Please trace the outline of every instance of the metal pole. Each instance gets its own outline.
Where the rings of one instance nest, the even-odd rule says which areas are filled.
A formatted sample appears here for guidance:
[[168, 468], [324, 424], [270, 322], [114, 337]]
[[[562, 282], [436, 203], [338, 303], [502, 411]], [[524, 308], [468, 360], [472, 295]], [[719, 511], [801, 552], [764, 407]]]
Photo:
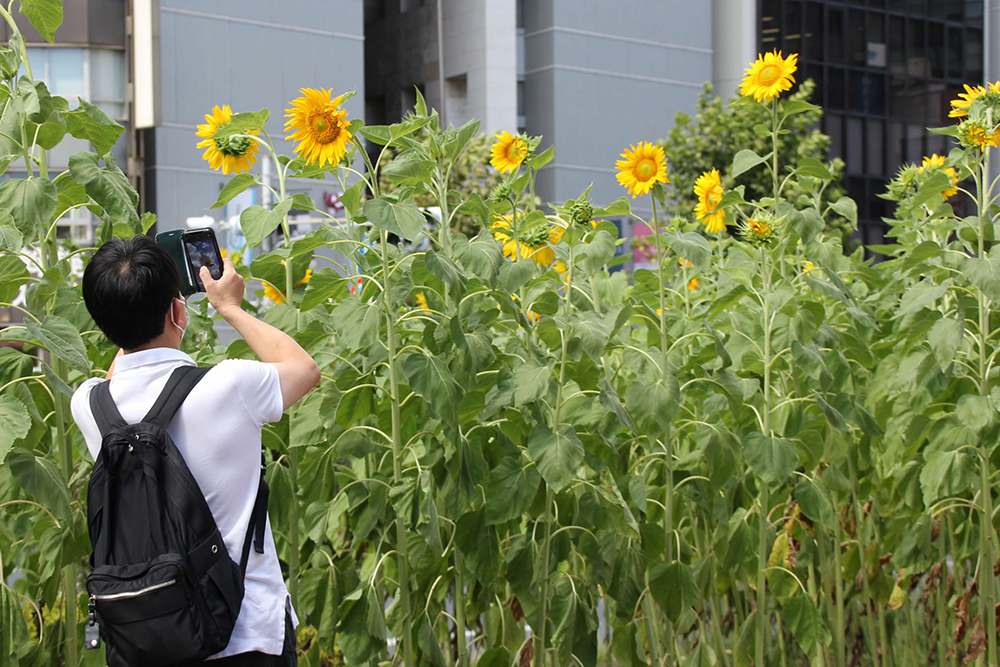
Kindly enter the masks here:
[[438, 61], [438, 78], [440, 94], [440, 107], [439, 111], [440, 125], [442, 128], [447, 127], [446, 116], [446, 94], [444, 70], [444, 54], [443, 23], [442, 0], [437, 0], [436, 5], [437, 37]]

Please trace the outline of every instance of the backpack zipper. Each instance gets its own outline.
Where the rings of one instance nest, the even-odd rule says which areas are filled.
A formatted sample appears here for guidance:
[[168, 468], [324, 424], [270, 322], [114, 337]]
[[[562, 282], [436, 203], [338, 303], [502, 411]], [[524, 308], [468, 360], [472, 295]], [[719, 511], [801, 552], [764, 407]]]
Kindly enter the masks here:
[[130, 598], [142, 595], [176, 584], [176, 579], [172, 579], [167, 581], [156, 584], [134, 591], [127, 591], [113, 594], [95, 595], [90, 596], [95, 600], [102, 601]]

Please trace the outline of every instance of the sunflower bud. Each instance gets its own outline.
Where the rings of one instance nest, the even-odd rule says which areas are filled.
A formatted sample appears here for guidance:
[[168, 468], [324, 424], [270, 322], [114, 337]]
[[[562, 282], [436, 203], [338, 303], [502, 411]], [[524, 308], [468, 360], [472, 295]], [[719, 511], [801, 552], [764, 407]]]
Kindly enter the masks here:
[[594, 215], [594, 209], [590, 202], [586, 199], [581, 199], [571, 203], [567, 208], [567, 212], [574, 223], [582, 225], [587, 225], [591, 223]]
[[497, 203], [510, 200], [513, 196], [513, 189], [505, 182], [501, 182], [494, 187], [489, 196], [489, 198], [492, 202]]
[[740, 225], [740, 233], [744, 240], [756, 246], [765, 246], [769, 244], [774, 237], [778, 221], [774, 220], [769, 213], [760, 211], [753, 218], [749, 218]]
[[990, 127], [987, 123], [985, 119], [967, 119], [958, 126], [959, 134], [958, 138], [961, 146], [968, 148], [977, 148], [984, 151], [987, 146], [997, 146], [999, 130]]

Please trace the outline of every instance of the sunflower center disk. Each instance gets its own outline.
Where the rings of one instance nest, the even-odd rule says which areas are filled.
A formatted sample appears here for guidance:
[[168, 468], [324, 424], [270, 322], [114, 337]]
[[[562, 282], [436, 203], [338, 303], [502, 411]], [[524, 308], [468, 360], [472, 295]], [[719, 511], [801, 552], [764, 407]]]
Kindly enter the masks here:
[[647, 158], [640, 161], [636, 166], [634, 172], [638, 180], [646, 181], [653, 177], [656, 174], [657, 166], [653, 160]]
[[760, 71], [758, 78], [760, 85], [767, 86], [772, 84], [779, 78], [780, 70], [776, 65], [770, 64], [763, 67]]
[[235, 156], [242, 156], [247, 151], [251, 144], [251, 140], [245, 136], [229, 136], [214, 139], [217, 150], [224, 155]]
[[340, 127], [338, 122], [328, 111], [322, 110], [316, 110], [309, 113], [308, 123], [311, 130], [313, 140], [321, 144], [326, 144], [335, 140], [340, 133]]
[[520, 148], [516, 142], [509, 145], [507, 152], [507, 156], [509, 160], [515, 161], [519, 160], [521, 156], [521, 152]]

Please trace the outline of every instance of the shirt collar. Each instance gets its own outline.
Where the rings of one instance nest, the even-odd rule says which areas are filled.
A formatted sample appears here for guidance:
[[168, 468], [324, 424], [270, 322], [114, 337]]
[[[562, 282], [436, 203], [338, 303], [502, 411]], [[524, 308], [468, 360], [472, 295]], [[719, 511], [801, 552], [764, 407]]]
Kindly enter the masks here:
[[189, 355], [177, 349], [165, 347], [157, 347], [121, 355], [115, 362], [115, 374], [122, 371], [127, 371], [156, 364], [170, 363], [174, 364], [181, 362], [187, 365], [197, 365]]

